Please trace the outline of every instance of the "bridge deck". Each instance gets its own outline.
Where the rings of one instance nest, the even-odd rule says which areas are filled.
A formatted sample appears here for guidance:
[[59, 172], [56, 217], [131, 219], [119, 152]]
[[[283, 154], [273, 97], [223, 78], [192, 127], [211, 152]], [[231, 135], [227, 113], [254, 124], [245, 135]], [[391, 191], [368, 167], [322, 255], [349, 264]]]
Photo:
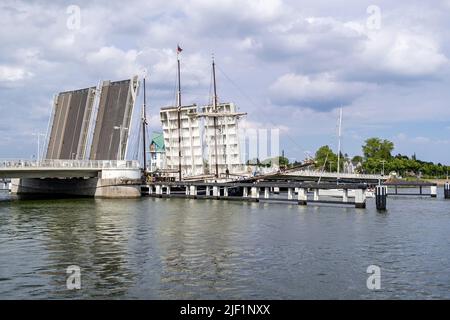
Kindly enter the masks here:
[[132, 170], [139, 169], [139, 163], [136, 161], [113, 161], [65, 160], [54, 160], [32, 161], [9, 161], [0, 161], [0, 179], [9, 178], [82, 178], [97, 177], [102, 170], [113, 169], [134, 169]]

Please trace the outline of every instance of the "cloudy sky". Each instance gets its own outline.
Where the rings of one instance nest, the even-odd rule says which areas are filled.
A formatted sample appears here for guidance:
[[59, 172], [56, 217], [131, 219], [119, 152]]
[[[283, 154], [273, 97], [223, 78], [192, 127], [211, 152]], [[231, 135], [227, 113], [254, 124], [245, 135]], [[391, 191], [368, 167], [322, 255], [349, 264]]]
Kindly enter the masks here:
[[303, 159], [306, 151], [313, 152], [321, 145], [328, 144], [335, 148], [338, 108], [342, 106], [344, 111], [343, 152], [353, 155], [360, 153], [360, 146], [367, 137], [376, 136], [392, 140], [396, 146], [395, 153], [415, 154], [422, 159], [450, 164], [450, 0], [418, 1], [321, 1], [242, 0], [144, 1], [58, 1], [17, 1], [1, 0], [0, 6], [0, 158], [30, 157], [36, 153], [36, 139], [31, 133], [46, 131], [54, 94], [61, 91], [86, 87], [107, 79], [120, 80], [148, 70], [149, 78], [148, 96], [152, 130], [159, 128], [158, 108], [173, 104], [176, 72], [176, 44], [183, 46], [182, 61], [183, 103], [205, 104], [209, 101], [211, 78], [210, 60], [213, 52], [218, 66], [219, 101], [232, 101], [248, 114], [243, 126], [247, 128], [280, 129], [282, 147], [289, 158]]

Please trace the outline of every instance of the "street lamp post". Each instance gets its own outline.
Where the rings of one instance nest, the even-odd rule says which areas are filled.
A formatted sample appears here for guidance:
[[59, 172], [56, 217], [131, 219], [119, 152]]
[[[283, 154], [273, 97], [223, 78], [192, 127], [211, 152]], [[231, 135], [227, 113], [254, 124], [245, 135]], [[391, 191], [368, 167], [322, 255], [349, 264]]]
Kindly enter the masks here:
[[125, 127], [124, 128], [121, 124], [120, 126], [114, 126], [115, 131], [116, 130], [119, 130], [119, 146], [117, 160], [121, 160], [122, 158], [122, 145], [123, 131], [129, 129]]
[[383, 168], [382, 166], [382, 176], [386, 175], [385, 174], [385, 166], [386, 160], [381, 160]]
[[36, 159], [39, 164], [40, 161], [40, 138], [41, 136], [45, 136], [45, 134], [41, 133], [32, 133], [33, 136], [37, 136], [37, 152]]

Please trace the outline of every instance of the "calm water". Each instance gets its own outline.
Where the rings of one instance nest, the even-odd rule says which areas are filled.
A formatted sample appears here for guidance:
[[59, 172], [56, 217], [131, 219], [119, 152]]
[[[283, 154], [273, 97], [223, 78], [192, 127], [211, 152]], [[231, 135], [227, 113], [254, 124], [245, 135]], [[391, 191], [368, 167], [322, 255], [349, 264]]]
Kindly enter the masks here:
[[[373, 200], [368, 201], [368, 210], [358, 210], [351, 207], [312, 206], [302, 207], [296, 205], [174, 199], [105, 200], [83, 199], [59, 200], [15, 200], [0, 192], [0, 298], [128, 298], [151, 299], [259, 299], [390, 298], [413, 299], [450, 298], [450, 202], [445, 202], [440, 194], [438, 199], [424, 198], [388, 198], [388, 214], [380, 214], [375, 211]], [[70, 291], [66, 289], [66, 267], [77, 264], [81, 269], [82, 290]], [[369, 265], [381, 266], [381, 291], [370, 291], [366, 286], [367, 275], [366, 270]]]

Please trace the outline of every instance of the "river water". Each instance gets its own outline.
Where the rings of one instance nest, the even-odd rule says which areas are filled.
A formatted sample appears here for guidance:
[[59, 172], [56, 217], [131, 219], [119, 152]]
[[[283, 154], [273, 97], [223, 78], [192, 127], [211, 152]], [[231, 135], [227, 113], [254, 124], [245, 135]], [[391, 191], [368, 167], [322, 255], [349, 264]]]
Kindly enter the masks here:
[[[0, 192], [0, 299], [53, 299], [81, 298], [172, 299], [423, 299], [450, 298], [450, 201], [445, 202], [441, 193], [437, 199], [413, 197], [389, 197], [388, 212], [384, 214], [376, 212], [373, 199], [368, 200], [367, 210], [347, 207], [280, 204], [274, 203], [247, 203], [232, 201], [145, 198], [134, 200], [63, 199], [51, 200], [19, 200]], [[68, 290], [66, 268], [72, 265], [80, 266], [81, 290]], [[381, 290], [369, 290], [366, 284], [369, 275], [366, 268], [371, 265], [379, 266]]]

